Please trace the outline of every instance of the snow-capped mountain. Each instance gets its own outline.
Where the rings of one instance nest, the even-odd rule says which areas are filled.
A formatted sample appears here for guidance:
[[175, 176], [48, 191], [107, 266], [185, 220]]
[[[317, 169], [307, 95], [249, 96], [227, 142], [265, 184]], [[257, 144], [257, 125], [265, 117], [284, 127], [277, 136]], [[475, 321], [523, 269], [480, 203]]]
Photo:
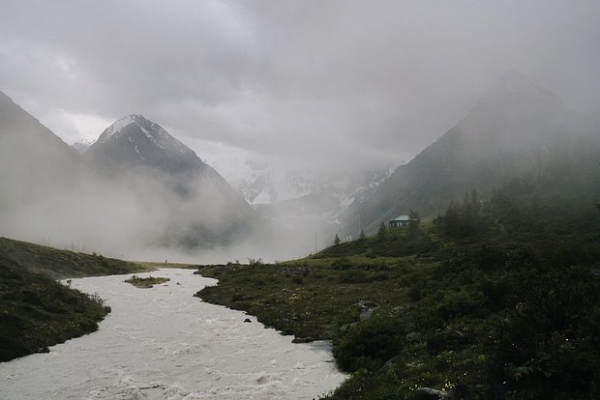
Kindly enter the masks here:
[[87, 156], [108, 167], [116, 163], [120, 165], [124, 164], [132, 166], [143, 166], [160, 169], [165, 172], [176, 172], [205, 166], [206, 164], [201, 161], [192, 150], [171, 135], [159, 125], [139, 115], [130, 115], [117, 121], [103, 131], [96, 142], [85, 152]]
[[328, 238], [332, 240], [339, 230], [340, 218], [353, 203], [361, 201], [393, 172], [393, 168], [370, 171], [352, 171], [332, 173], [319, 173], [300, 171], [284, 171], [270, 167], [263, 163], [250, 162], [246, 164], [248, 168], [245, 176], [237, 182], [236, 188], [261, 216], [277, 223], [289, 230], [295, 232], [297, 237], [311, 238], [305, 242], [304, 251], [310, 251], [315, 245], [315, 237], [322, 239], [317, 246], [330, 245]]
[[75, 150], [79, 153], [82, 154], [86, 152], [93, 143], [93, 141], [82, 140], [77, 142], [73, 143], [70, 147]]
[[272, 168], [265, 164], [250, 161], [246, 162], [247, 169], [245, 174], [235, 185], [236, 189], [243, 195], [250, 204], [255, 205], [273, 204], [279, 202], [293, 200], [307, 195], [325, 185], [329, 184], [329, 180], [324, 179], [323, 175], [314, 173], [298, 171], [285, 171]]
[[234, 186], [244, 197], [248, 203], [254, 206], [260, 206], [292, 201], [324, 191], [335, 192], [346, 201], [357, 197], [377, 184], [391, 174], [394, 168], [384, 168], [376, 170], [352, 171], [329, 173], [292, 170], [288, 171], [274, 168], [266, 164], [248, 160], [245, 164], [246, 169], [244, 174], [234, 182]]
[[187, 248], [219, 246], [243, 239], [256, 224], [258, 216], [246, 202], [215, 170], [205, 163], [190, 149], [171, 135], [159, 125], [139, 115], [131, 115], [117, 121], [103, 131], [97, 140], [84, 155], [94, 167], [113, 179], [127, 179], [127, 186], [136, 192], [143, 207], [163, 214], [166, 227], [159, 241], [161, 245], [181, 246]]

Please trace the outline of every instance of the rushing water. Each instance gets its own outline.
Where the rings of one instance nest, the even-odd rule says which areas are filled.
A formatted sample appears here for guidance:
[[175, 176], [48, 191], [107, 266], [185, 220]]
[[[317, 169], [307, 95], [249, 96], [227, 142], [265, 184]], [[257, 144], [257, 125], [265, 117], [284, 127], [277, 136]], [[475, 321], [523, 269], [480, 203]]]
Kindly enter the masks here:
[[[241, 312], [206, 303], [192, 295], [198, 290], [217, 281], [192, 274], [190, 270], [163, 269], [151, 275], [171, 278], [170, 282], [148, 289], [140, 289], [123, 282], [127, 275], [78, 279], [72, 281], [72, 286], [87, 293], [98, 293], [112, 309], [97, 332], [53, 347], [49, 354], [37, 354], [0, 364], [0, 400], [41, 399], [108, 399], [112, 400], [147, 399], [191, 400], [200, 399], [313, 399], [339, 385], [346, 378], [336, 370], [329, 347], [323, 343], [291, 344], [291, 337], [281, 335]], [[245, 318], [251, 318], [251, 323], [244, 323]]]

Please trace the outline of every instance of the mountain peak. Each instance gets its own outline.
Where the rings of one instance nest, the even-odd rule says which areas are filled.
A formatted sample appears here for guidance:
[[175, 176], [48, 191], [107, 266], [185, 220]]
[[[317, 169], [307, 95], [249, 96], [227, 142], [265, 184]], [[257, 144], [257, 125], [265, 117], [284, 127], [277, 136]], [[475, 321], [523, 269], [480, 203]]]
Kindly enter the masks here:
[[[144, 133], [148, 133], [151, 131], [164, 131], [161, 127], [139, 114], [132, 114], [118, 120], [108, 127], [100, 136], [98, 140], [99, 142], [104, 143], [116, 134], [120, 133], [127, 127], [133, 124], [141, 128]], [[156, 127], [161, 128], [156, 130]]]
[[473, 160], [478, 160], [493, 157], [499, 157], [502, 152], [523, 151], [534, 149], [539, 147], [556, 135], [560, 134], [561, 128], [570, 120], [570, 113], [555, 94], [531, 81], [530, 79], [516, 71], [509, 71], [495, 82], [491, 88], [467, 115], [448, 133], [449, 137], [461, 137], [460, 146], [463, 157]]
[[105, 162], [134, 165], [143, 165], [171, 171], [186, 169], [193, 165], [199, 165], [203, 164], [197, 157], [195, 153], [157, 124], [138, 114], [133, 114], [120, 119], [105, 129], [96, 142], [89, 148], [88, 153], [93, 157], [105, 159]]
[[93, 141], [87, 140], [82, 140], [72, 144], [70, 147], [75, 150], [80, 154], [82, 154], [86, 152], [89, 147], [93, 144]]

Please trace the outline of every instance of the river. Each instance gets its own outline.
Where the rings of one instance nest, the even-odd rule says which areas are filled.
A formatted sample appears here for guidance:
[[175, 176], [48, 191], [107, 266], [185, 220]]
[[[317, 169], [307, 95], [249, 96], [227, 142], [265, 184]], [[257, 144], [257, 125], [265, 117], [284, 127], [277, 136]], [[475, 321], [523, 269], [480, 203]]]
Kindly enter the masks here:
[[[44, 399], [111, 400], [278, 399], [313, 399], [338, 386], [346, 377], [336, 369], [329, 347], [326, 343], [293, 344], [291, 336], [283, 336], [273, 329], [267, 329], [254, 318], [241, 312], [203, 302], [192, 295], [206, 285], [216, 284], [216, 280], [194, 275], [192, 270], [163, 269], [154, 272], [136, 275], [168, 277], [170, 281], [150, 289], [141, 289], [124, 282], [128, 275], [73, 279], [71, 286], [87, 293], [100, 295], [112, 309], [97, 332], [51, 347], [48, 354], [36, 354], [0, 364], [0, 400]], [[244, 322], [248, 317], [252, 323]]]

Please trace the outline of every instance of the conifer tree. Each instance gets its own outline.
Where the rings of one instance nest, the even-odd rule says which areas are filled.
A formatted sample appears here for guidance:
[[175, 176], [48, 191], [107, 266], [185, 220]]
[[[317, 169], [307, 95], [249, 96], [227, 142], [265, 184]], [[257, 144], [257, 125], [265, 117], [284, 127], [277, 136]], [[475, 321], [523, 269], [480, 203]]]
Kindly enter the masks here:
[[410, 218], [409, 222], [410, 236], [413, 237], [417, 236], [419, 232], [420, 224], [420, 216], [418, 210], [410, 210], [409, 217]]
[[384, 222], [381, 222], [377, 235], [378, 240], [381, 242], [385, 241], [387, 238], [387, 234], [388, 234], [386, 226]]

